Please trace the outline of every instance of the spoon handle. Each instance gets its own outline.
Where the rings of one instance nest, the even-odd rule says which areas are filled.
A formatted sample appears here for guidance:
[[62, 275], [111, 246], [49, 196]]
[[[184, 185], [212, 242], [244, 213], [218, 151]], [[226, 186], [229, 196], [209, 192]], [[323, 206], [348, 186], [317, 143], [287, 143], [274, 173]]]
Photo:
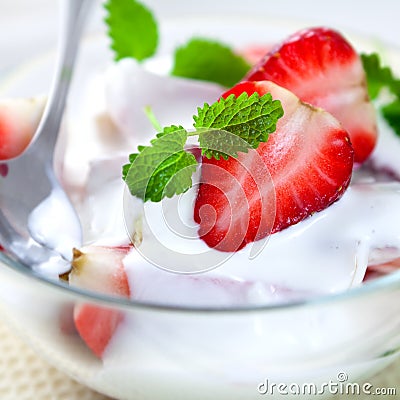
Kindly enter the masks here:
[[73, 73], [73, 69], [84, 25], [93, 0], [63, 0], [61, 3], [61, 8], [60, 12], [61, 16], [58, 57], [56, 65], [56, 70], [53, 80], [49, 97], [44, 114], [35, 135], [34, 144], [30, 146], [29, 151], [39, 152], [42, 159], [47, 160], [52, 164], [54, 148], [56, 143], [68, 92]]

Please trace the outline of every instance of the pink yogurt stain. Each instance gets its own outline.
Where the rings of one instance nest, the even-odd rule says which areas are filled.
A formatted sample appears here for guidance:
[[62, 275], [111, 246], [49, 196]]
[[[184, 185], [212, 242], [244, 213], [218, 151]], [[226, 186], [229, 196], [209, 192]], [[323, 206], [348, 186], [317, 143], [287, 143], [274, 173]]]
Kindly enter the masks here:
[[5, 177], [8, 175], [8, 169], [9, 171], [8, 164], [4, 163], [0, 163], [0, 176]]

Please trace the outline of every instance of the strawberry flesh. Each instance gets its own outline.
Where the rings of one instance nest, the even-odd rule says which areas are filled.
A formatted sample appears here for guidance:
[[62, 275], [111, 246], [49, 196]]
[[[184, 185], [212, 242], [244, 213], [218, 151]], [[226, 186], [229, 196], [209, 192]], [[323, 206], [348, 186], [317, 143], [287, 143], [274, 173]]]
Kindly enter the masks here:
[[[73, 264], [73, 268], [69, 276], [69, 281], [71, 285], [77, 286], [82, 288], [120, 297], [129, 298], [130, 294], [129, 282], [123, 266], [123, 260], [132, 247], [130, 246], [115, 247], [89, 246], [79, 251], [75, 249]], [[103, 354], [119, 325], [123, 319], [123, 313], [118, 310], [99, 306], [92, 304], [77, 304], [74, 309], [73, 315], [76, 329], [83, 340], [96, 356], [101, 358]]]
[[245, 78], [246, 81], [255, 81], [270, 80], [288, 89], [294, 93], [303, 101], [326, 110], [338, 119], [349, 134], [354, 150], [354, 158], [355, 162], [361, 163], [368, 158], [375, 146], [377, 138], [377, 132], [375, 111], [368, 97], [365, 73], [359, 56], [347, 40], [339, 33], [329, 28], [318, 27], [303, 30], [292, 35], [285, 41], [266, 54], [250, 71]]
[[27, 148], [39, 124], [45, 105], [45, 98], [33, 98], [31, 99], [4, 99], [0, 101], [0, 160], [7, 160], [18, 156]]
[[77, 305], [74, 310], [74, 320], [77, 331], [86, 344], [97, 357], [101, 358], [105, 350], [123, 318], [123, 314], [119, 311], [90, 304], [84, 304], [82, 305]]
[[285, 115], [278, 121], [276, 130], [265, 143], [261, 143], [257, 150], [241, 153], [237, 159], [220, 160], [203, 158], [201, 181], [194, 209], [194, 220], [200, 224], [199, 235], [209, 246], [222, 251], [236, 251], [249, 243], [286, 228], [327, 207], [340, 198], [349, 184], [351, 178], [353, 163], [353, 150], [347, 133], [336, 119], [326, 112], [303, 103], [291, 92], [269, 81], [243, 82], [226, 92], [223, 97], [233, 94], [239, 96], [242, 92], [263, 94], [271, 93], [272, 97], [281, 101]]
[[367, 269], [363, 280], [364, 282], [382, 277], [399, 270], [400, 268], [400, 258], [398, 257], [391, 260], [383, 263], [371, 265], [369, 265]]

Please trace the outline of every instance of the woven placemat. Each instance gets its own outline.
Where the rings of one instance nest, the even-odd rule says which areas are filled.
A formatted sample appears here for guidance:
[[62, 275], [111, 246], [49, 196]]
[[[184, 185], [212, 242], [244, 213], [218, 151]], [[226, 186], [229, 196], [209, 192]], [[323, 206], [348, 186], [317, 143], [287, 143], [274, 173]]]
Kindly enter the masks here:
[[50, 366], [40, 358], [33, 351], [11, 332], [8, 326], [0, 320], [0, 400], [107, 400], [109, 398], [95, 392], [81, 385], [53, 367]]
[[[109, 400], [111, 399], [95, 392], [76, 382], [58, 370], [50, 366], [40, 358], [16, 336], [12, 333], [6, 325], [0, 320], [0, 400]], [[369, 381], [375, 387], [389, 388], [396, 387], [398, 393], [394, 396], [378, 396], [381, 398], [400, 399], [400, 358], [397, 361]], [[360, 396], [353, 397], [359, 399], [370, 399], [375, 396]]]

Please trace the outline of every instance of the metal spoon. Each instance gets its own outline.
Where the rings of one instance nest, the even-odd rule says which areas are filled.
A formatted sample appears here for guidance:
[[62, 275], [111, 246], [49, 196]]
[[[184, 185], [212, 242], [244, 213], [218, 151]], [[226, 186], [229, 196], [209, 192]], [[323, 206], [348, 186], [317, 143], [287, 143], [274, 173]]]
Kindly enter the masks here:
[[53, 154], [65, 105], [81, 34], [92, 0], [64, 0], [62, 12], [63, 16], [56, 73], [45, 112], [32, 143], [22, 155], [7, 162], [8, 170], [6, 177], [0, 177], [0, 244], [13, 259], [31, 267], [57, 259], [69, 260], [72, 256], [72, 248], [81, 244], [81, 228], [79, 220], [67, 196], [58, 182], [53, 169]]

